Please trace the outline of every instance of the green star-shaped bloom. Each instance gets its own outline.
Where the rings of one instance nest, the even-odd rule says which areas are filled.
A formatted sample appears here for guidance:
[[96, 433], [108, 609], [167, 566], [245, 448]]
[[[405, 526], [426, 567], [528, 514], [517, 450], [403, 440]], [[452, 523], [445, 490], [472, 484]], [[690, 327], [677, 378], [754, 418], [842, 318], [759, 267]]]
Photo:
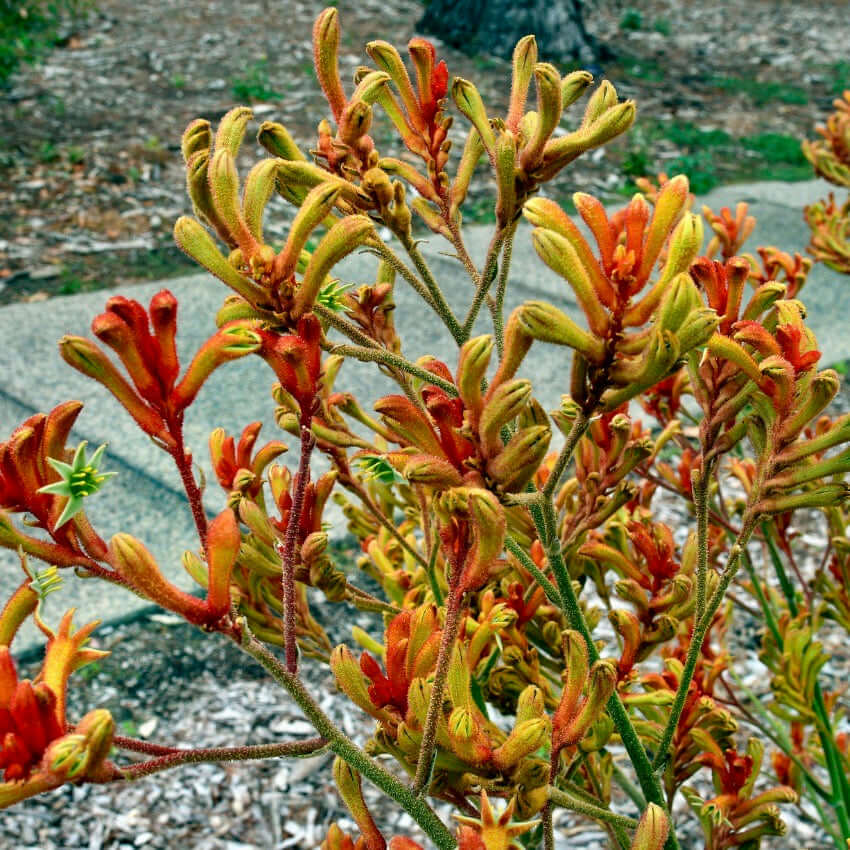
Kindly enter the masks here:
[[101, 445], [88, 460], [86, 456], [87, 441], [82, 441], [77, 448], [71, 464], [52, 458], [47, 458], [47, 462], [61, 476], [60, 480], [40, 488], [37, 492], [65, 496], [68, 500], [56, 524], [56, 528], [61, 527], [82, 510], [84, 498], [98, 491], [104, 482], [116, 472], [100, 472], [98, 468], [107, 444]]

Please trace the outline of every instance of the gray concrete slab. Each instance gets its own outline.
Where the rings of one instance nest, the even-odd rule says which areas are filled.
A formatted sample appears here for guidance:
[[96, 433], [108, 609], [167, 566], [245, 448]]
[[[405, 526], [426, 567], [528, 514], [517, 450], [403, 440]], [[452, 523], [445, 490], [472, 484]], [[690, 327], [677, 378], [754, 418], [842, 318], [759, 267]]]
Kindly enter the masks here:
[[[121, 529], [137, 536], [155, 552], [165, 572], [185, 588], [192, 585], [180, 566], [180, 553], [196, 545], [189, 514], [171, 459], [140, 434], [128, 416], [104, 389], [67, 367], [57, 353], [56, 342], [64, 333], [88, 335], [89, 324], [111, 294], [120, 292], [144, 302], [165, 285], [180, 299], [178, 349], [185, 364], [214, 328], [214, 315], [227, 290], [205, 273], [165, 282], [71, 296], [39, 303], [10, 305], [0, 310], [0, 336], [8, 341], [0, 350], [0, 439], [27, 416], [73, 397], [86, 403], [72, 440], [88, 439], [92, 446], [109, 442], [108, 467], [120, 472], [90, 504], [90, 514], [105, 537]], [[266, 439], [280, 436], [273, 422], [272, 373], [254, 357], [224, 367], [210, 379], [186, 417], [186, 438], [198, 462], [212, 480], [206, 444], [209, 432], [218, 425], [236, 433], [249, 422], [262, 420]], [[788, 251], [804, 251], [809, 236], [800, 212], [803, 205], [826, 195], [829, 187], [821, 181], [793, 184], [764, 183], [722, 187], [705, 199], [714, 209], [746, 199], [760, 222], [750, 245], [774, 244]], [[812, 326], [817, 334], [827, 363], [850, 356], [850, 338], [843, 318], [850, 314], [850, 280], [817, 265], [804, 292]], [[539, 262], [524, 227], [516, 240], [507, 309], [531, 298], [545, 298], [576, 316], [578, 311], [566, 284]], [[410, 360], [425, 354], [442, 356], [454, 367], [454, 346], [447, 332], [434, 320], [402, 279], [396, 286], [396, 319]], [[63, 590], [50, 599], [49, 612], [56, 617], [68, 605], [78, 605], [80, 619], [119, 617], [143, 602], [121, 591], [68, 577]], [[525, 374], [534, 381], [537, 396], [548, 409], [555, 406], [568, 385], [569, 357], [565, 349], [541, 345]], [[445, 254], [448, 244], [434, 237], [422, 246], [453, 307], [463, 316], [472, 292], [456, 261]], [[346, 363], [337, 383], [367, 403], [394, 389], [370, 364]], [[337, 271], [342, 279], [358, 284], [374, 280], [375, 259], [360, 254], [347, 260]], [[19, 581], [19, 570], [9, 553], [0, 552], [0, 598]], [[485, 255], [491, 229], [475, 226], [468, 229], [469, 252], [480, 265]], [[205, 493], [205, 506], [211, 513], [221, 509], [224, 499], [214, 485]], [[334, 534], [343, 535], [345, 525], [334, 516]], [[486, 314], [478, 321], [481, 332], [488, 330]], [[22, 635], [23, 646], [33, 640], [33, 631]]]

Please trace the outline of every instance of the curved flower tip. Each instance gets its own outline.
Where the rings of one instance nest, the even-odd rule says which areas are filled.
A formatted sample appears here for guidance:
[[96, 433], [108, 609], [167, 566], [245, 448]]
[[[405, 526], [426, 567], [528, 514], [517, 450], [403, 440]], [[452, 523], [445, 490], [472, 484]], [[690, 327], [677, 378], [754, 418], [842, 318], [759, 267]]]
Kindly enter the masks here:
[[57, 529], [66, 523], [82, 510], [84, 498], [97, 492], [106, 480], [116, 474], [115, 472], [102, 472], [98, 469], [107, 445], [103, 443], [88, 460], [86, 454], [87, 441], [82, 441], [78, 446], [70, 464], [48, 456], [47, 462], [60, 476], [59, 480], [42, 487], [36, 492], [67, 497], [65, 506], [55, 525]]

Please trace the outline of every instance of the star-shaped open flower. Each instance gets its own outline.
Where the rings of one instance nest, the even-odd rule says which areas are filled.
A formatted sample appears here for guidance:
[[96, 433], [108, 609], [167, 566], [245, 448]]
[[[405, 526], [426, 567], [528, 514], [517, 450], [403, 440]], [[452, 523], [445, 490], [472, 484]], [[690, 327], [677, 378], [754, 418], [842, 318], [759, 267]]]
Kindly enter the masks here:
[[[481, 846], [485, 850], [518, 850], [521, 846], [516, 838], [534, 828], [540, 821], [511, 822], [516, 806], [516, 799], [512, 798], [505, 809], [497, 816], [490, 802], [486, 791], [482, 789], [480, 810], [478, 818], [454, 814], [455, 819], [461, 824], [458, 835], [460, 850], [465, 850], [466, 846], [476, 850]], [[480, 844], [474, 840], [477, 834]]]
[[101, 472], [98, 468], [107, 444], [101, 445], [88, 460], [86, 456], [87, 441], [82, 441], [77, 448], [70, 464], [54, 458], [47, 458], [47, 462], [60, 476], [60, 480], [40, 488], [37, 492], [65, 496], [68, 500], [56, 524], [56, 528], [61, 527], [82, 510], [84, 498], [98, 491], [107, 479], [117, 473], [113, 472]]

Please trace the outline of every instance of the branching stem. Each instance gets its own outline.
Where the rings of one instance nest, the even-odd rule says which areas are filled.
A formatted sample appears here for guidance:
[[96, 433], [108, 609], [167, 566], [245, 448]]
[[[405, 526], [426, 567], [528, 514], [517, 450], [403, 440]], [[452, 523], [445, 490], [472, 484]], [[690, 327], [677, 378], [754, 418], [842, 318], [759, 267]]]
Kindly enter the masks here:
[[556, 805], [587, 816], [597, 821], [635, 830], [637, 821], [624, 815], [620, 815], [609, 810], [550, 785], [548, 789], [549, 800]]
[[321, 736], [301, 741], [293, 741], [250, 746], [179, 750], [164, 754], [150, 760], [125, 767], [120, 767], [113, 779], [131, 781], [183, 765], [196, 763], [211, 762], [215, 763], [288, 757], [301, 757], [311, 755], [328, 744]]
[[454, 850], [457, 845], [452, 834], [422, 797], [416, 794], [358, 747], [324, 714], [297, 677], [288, 671], [269, 650], [252, 635], [243, 619], [239, 624], [239, 643], [241, 648], [265, 668], [277, 683], [285, 689], [299, 706], [321, 737], [327, 740], [329, 748], [402, 807], [416, 822], [439, 850]]

